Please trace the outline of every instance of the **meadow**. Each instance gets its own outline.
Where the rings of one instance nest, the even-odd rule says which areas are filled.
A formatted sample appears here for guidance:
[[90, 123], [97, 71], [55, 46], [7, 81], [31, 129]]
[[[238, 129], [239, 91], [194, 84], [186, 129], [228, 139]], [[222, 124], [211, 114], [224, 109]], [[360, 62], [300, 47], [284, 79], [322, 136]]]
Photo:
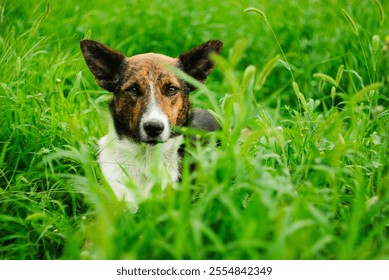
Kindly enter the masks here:
[[[0, 0], [0, 259], [389, 259], [389, 86], [389, 6], [386, 0], [339, 1], [211, 0], [176, 0], [58, 1]], [[95, 39], [129, 55], [147, 52], [163, 53], [174, 57], [207, 40], [220, 39], [225, 43], [221, 56], [213, 57], [217, 66], [205, 84], [191, 94], [192, 107], [210, 108], [224, 127], [219, 133], [207, 135], [208, 145], [194, 145], [183, 160], [183, 182], [162, 192], [157, 183], [150, 198], [142, 202], [136, 214], [127, 212], [122, 202], [117, 201], [104, 180], [96, 160], [98, 139], [107, 132], [109, 120], [108, 103], [112, 95], [97, 86], [81, 55], [78, 42], [85, 38]], [[198, 168], [191, 173], [189, 166], [195, 162]]]

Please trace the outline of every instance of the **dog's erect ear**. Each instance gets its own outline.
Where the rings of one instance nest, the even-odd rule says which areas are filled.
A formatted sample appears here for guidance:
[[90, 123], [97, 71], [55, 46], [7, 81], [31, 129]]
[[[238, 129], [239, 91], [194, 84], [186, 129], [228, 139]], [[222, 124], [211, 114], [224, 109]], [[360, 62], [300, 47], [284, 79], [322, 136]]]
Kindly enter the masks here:
[[184, 72], [193, 77], [201, 82], [205, 82], [206, 79], [212, 70], [214, 66], [214, 64], [210, 58], [210, 54], [213, 53], [220, 54], [223, 46], [222, 42], [218, 40], [211, 40], [188, 51], [182, 54], [178, 58], [179, 62], [178, 67], [182, 69]]
[[119, 80], [119, 76], [121, 68], [125, 65], [125, 56], [122, 54], [98, 42], [91, 40], [82, 40], [80, 43], [80, 47], [83, 54], [85, 60], [89, 68], [94, 75], [98, 84], [103, 88], [109, 91], [115, 91], [118, 85]]

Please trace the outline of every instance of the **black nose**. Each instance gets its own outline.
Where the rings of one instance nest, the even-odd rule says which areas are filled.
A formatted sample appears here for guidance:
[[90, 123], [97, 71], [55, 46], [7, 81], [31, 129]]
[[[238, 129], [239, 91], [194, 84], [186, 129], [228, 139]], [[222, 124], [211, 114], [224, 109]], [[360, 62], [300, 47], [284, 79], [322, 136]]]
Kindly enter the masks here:
[[156, 121], [149, 121], [144, 123], [143, 127], [148, 136], [154, 138], [160, 135], [164, 129], [164, 126], [162, 122]]

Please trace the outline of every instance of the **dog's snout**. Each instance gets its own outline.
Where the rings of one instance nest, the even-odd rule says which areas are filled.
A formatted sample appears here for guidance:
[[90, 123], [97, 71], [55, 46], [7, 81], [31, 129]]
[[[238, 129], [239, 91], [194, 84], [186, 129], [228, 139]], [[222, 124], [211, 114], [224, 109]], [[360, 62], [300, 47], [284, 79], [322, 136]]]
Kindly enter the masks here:
[[164, 126], [162, 122], [158, 121], [149, 121], [144, 123], [144, 130], [148, 136], [153, 138], [157, 137], [163, 132], [164, 128]]

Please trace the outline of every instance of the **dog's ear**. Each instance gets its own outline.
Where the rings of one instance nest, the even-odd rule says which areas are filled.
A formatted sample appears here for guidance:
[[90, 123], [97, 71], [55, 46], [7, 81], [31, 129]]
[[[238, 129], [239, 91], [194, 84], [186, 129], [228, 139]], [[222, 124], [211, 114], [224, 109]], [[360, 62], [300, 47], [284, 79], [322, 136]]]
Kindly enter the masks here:
[[91, 40], [82, 40], [80, 43], [80, 47], [85, 60], [89, 68], [94, 75], [98, 84], [103, 88], [111, 92], [115, 91], [118, 85], [119, 81], [119, 77], [121, 70], [125, 64], [125, 56], [122, 54], [98, 42]]
[[206, 79], [212, 70], [214, 66], [214, 64], [210, 58], [210, 54], [213, 53], [220, 54], [222, 49], [223, 45], [222, 41], [218, 40], [211, 40], [196, 47], [182, 54], [178, 58], [178, 67], [182, 69], [184, 72], [193, 77], [201, 82], [205, 82]]

